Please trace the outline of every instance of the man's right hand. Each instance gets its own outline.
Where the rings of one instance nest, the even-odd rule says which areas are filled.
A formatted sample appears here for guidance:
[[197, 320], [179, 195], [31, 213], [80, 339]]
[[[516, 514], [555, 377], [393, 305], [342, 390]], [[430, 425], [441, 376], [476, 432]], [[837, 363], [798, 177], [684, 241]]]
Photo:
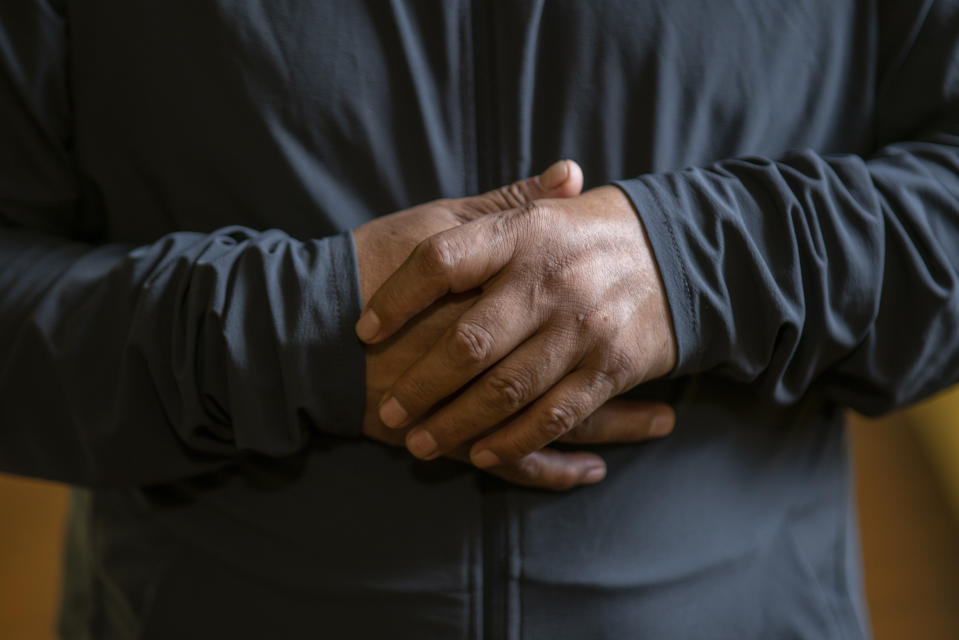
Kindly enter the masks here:
[[[403, 262], [420, 242], [432, 235], [490, 213], [509, 210], [542, 198], [564, 198], [578, 195], [583, 185], [582, 171], [573, 161], [557, 162], [540, 176], [523, 180], [479, 196], [450, 200], [439, 200], [378, 218], [354, 230], [362, 298], [365, 307], [369, 297]], [[378, 416], [379, 402], [396, 379], [440, 338], [446, 330], [478, 297], [478, 291], [449, 297], [435, 304], [389, 340], [367, 347], [366, 378], [366, 409], [362, 431], [367, 437], [395, 446], [403, 446], [407, 429], [391, 429], [382, 424]], [[572, 431], [562, 440], [579, 444], [631, 442], [664, 435], [672, 428], [672, 420], [663, 421], [663, 415], [673, 415], [668, 407], [659, 403], [614, 400], [601, 407], [583, 424]], [[485, 470], [514, 484], [558, 490], [600, 481], [605, 475], [605, 463], [598, 455], [586, 452], [564, 452], [546, 447], [514, 463]], [[449, 457], [468, 463], [468, 445], [449, 453]]]

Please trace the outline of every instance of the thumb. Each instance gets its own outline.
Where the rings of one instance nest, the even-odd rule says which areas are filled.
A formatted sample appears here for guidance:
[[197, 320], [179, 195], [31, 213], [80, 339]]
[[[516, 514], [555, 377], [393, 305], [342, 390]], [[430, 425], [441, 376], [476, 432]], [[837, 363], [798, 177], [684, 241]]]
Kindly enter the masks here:
[[522, 207], [538, 199], [551, 198], [565, 198], [580, 195], [583, 185], [583, 171], [575, 161], [566, 159], [556, 162], [539, 175], [514, 182], [477, 196], [457, 200], [457, 213], [468, 221], [489, 214]]

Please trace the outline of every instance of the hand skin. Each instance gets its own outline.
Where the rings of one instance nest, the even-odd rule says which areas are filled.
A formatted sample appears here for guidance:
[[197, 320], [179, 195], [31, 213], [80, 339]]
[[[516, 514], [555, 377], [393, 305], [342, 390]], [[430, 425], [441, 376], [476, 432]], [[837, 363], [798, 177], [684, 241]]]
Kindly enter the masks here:
[[[507, 211], [490, 214], [427, 238], [372, 297], [357, 325], [357, 334], [371, 345], [386, 339], [441, 296], [482, 287], [482, 296], [453, 322], [438, 341], [398, 378], [380, 407], [380, 419], [390, 427], [405, 428], [422, 418], [422, 423], [406, 433], [406, 445], [415, 456], [428, 460], [473, 442], [469, 457], [477, 467], [494, 469], [513, 464], [567, 434], [611, 398], [643, 382], [668, 373], [676, 363], [676, 343], [662, 281], [638, 214], [620, 188], [605, 185], [572, 198], [542, 200]], [[671, 411], [649, 417], [648, 431], [667, 434], [674, 422]], [[441, 400], [450, 402], [428, 414]]]
[[[524, 206], [538, 198], [567, 198], [580, 193], [583, 175], [575, 163], [564, 162], [555, 164], [539, 178], [532, 178], [474, 198], [436, 201], [376, 219], [354, 230], [354, 234], [364, 304], [423, 239], [492, 214]], [[445, 296], [389, 338], [367, 348], [366, 410], [363, 428], [363, 435], [390, 445], [401, 446], [407, 431], [387, 428], [379, 419], [378, 412], [381, 398], [394, 384], [397, 377], [432, 348], [453, 323], [471, 308], [481, 296], [475, 291], [467, 294]], [[602, 407], [563, 437], [564, 441], [579, 444], [636, 441], [665, 434], [664, 419], [671, 426], [671, 408], [658, 403], [632, 402], [619, 400]], [[515, 484], [558, 490], [599, 481], [605, 476], [605, 464], [599, 456], [585, 452], [566, 452], [545, 448], [510, 464], [498, 465], [489, 472]], [[444, 456], [467, 462], [468, 443], [460, 443], [444, 452]]]

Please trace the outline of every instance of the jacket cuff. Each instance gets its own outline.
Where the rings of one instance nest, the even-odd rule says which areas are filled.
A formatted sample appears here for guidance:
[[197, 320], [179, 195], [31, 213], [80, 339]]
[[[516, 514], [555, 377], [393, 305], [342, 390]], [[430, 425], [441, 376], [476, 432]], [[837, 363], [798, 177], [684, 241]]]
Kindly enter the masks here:
[[679, 201], [657, 175], [648, 175], [637, 178], [612, 182], [625, 192], [630, 199], [640, 218], [653, 251], [653, 258], [659, 269], [664, 285], [672, 320], [677, 349], [677, 363], [668, 376], [672, 378], [697, 372], [702, 358], [703, 346], [702, 333], [695, 310], [693, 284], [689, 271], [689, 261], [684, 254], [678, 239], [677, 219], [682, 213]]
[[365, 408], [365, 346], [355, 335], [354, 326], [361, 312], [361, 300], [358, 266], [352, 230], [316, 241], [323, 244], [321, 251], [326, 253], [326, 270], [317, 273], [315, 294], [318, 301], [329, 300], [330, 307], [316, 316], [316, 329], [321, 333], [314, 342], [322, 353], [316, 353], [310, 360], [315, 363], [323, 363], [323, 370], [316, 376], [308, 376], [306, 380], [321, 381], [315, 392], [315, 398], [322, 405], [317, 412], [323, 422], [315, 426], [322, 432], [345, 437], [358, 437], [361, 432]]

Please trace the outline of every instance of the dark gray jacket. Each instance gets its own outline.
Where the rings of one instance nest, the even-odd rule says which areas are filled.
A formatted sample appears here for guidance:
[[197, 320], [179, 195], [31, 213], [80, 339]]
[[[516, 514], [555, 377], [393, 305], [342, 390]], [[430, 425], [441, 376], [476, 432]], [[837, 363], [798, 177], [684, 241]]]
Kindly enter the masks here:
[[[251, 0], [3, 0], [0, 4], [0, 469], [93, 487], [75, 505], [64, 628], [69, 638], [810, 638], [866, 637], [842, 415], [846, 406], [873, 414], [923, 397], [959, 379], [959, 1], [693, 0], [470, 2]], [[442, 196], [469, 195], [537, 172], [563, 156], [580, 161], [590, 186], [618, 180], [639, 209], [665, 280], [680, 351], [675, 374], [634, 393], [675, 403], [679, 419], [673, 436], [650, 444], [604, 447], [610, 475], [599, 485], [559, 494], [517, 489], [455, 462], [425, 462], [358, 437], [364, 398], [364, 350], [352, 334], [360, 298], [350, 229], [378, 215]]]

